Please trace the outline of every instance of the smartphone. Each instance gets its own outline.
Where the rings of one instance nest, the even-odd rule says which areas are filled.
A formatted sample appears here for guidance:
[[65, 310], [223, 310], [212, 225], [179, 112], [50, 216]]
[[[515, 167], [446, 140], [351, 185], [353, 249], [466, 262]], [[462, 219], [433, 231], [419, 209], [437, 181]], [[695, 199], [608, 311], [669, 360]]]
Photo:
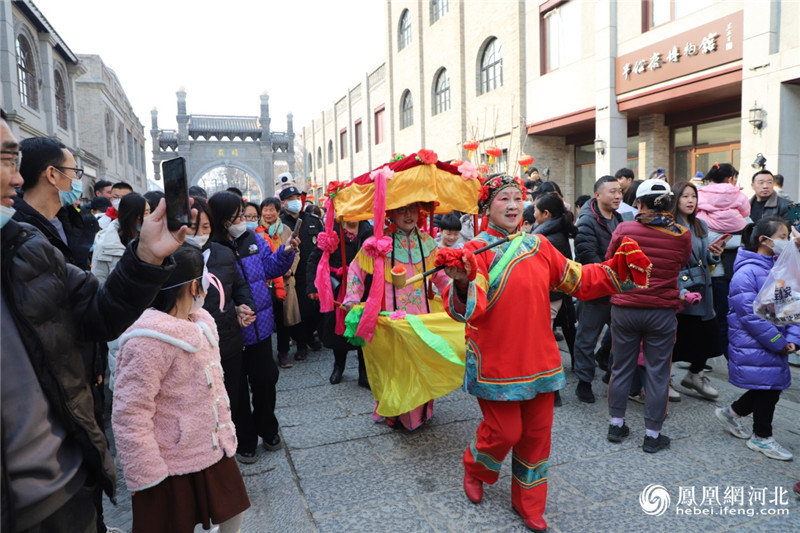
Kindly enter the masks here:
[[796, 227], [800, 227], [800, 203], [793, 203], [789, 205], [787, 213], [792, 225]]
[[191, 226], [190, 206], [186, 171], [185, 158], [181, 157], [162, 162], [162, 174], [164, 178], [164, 187], [166, 207], [167, 224], [169, 231], [176, 231], [183, 226]]
[[709, 249], [714, 246], [718, 244], [719, 244], [724, 248], [728, 241], [732, 238], [731, 234], [726, 233], [721, 236], [709, 246]]

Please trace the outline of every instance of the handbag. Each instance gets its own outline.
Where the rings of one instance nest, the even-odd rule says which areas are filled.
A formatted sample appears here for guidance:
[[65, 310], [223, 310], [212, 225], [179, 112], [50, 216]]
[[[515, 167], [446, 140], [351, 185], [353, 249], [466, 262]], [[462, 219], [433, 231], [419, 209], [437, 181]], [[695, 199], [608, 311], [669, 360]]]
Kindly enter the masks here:
[[[694, 265], [683, 268], [678, 275], [678, 288], [690, 292], [704, 293], [707, 282], [706, 272], [701, 259], [697, 259]], [[695, 259], [694, 249], [693, 248], [691, 259]], [[692, 265], [691, 260], [689, 265]]]

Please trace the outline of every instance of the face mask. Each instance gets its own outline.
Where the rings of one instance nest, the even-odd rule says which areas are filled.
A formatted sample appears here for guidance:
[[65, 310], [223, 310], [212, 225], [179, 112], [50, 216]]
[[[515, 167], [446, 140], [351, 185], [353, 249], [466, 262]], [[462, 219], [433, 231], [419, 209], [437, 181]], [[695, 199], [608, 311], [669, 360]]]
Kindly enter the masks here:
[[291, 200], [287, 202], [286, 207], [287, 210], [292, 213], [299, 213], [302, 207], [302, 204], [300, 200]]
[[239, 222], [228, 227], [227, 230], [231, 236], [235, 239], [239, 237], [247, 231], [247, 227], [245, 222]]
[[119, 199], [115, 199], [111, 201], [112, 206], [116, 209], [119, 209], [119, 206], [121, 199], [117, 198]]
[[70, 179], [71, 185], [71, 189], [68, 191], [61, 191], [59, 188], [59, 195], [62, 205], [68, 206], [73, 204], [80, 199], [82, 192], [82, 185], [80, 180]]
[[198, 248], [202, 249], [204, 245], [205, 245], [209, 238], [208, 234], [200, 236], [194, 235], [188, 235], [185, 237], [185, 241], [190, 244]]
[[140, 233], [142, 229], [142, 224], [137, 224], [137, 232], [139, 232]]
[[524, 209], [526, 209], [532, 205], [534, 204], [530, 201], [524, 201], [523, 206], [524, 204]]
[[787, 247], [790, 243], [790, 241], [781, 239], [770, 239], [773, 243], [772, 249], [775, 255], [778, 256], [784, 251], [785, 251]]
[[199, 295], [194, 297], [192, 303], [189, 314], [193, 314], [200, 310], [203, 307], [205, 298], [204, 295]]
[[246, 221], [245, 224], [247, 229], [253, 231], [258, 227], [258, 223], [254, 221]]
[[13, 207], [0, 205], [0, 229], [14, 216], [15, 210]]

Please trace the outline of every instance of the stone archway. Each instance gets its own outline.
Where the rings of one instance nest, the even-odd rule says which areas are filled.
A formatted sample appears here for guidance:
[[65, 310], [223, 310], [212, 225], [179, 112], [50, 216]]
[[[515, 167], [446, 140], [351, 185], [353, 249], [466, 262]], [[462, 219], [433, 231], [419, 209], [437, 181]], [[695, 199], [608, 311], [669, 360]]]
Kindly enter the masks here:
[[223, 191], [230, 187], [235, 187], [242, 191], [243, 197], [249, 201], [259, 204], [269, 193], [262, 188], [262, 180], [254, 170], [245, 165], [228, 162], [216, 162], [208, 165], [196, 173], [192, 179], [190, 184], [202, 186], [210, 196], [219, 191]]

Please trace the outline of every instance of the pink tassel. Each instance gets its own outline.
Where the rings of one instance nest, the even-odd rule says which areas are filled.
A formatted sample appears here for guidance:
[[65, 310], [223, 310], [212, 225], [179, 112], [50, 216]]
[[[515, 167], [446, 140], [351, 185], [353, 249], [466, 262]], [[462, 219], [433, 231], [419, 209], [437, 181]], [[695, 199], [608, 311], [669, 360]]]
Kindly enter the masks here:
[[[325, 204], [326, 211], [325, 228], [325, 232], [320, 234], [317, 241], [317, 246], [323, 251], [322, 256], [318, 264], [314, 283], [319, 295], [320, 307], [320, 312], [331, 312], [334, 308], [333, 295], [330, 277], [330, 263], [329, 261], [331, 252], [336, 250], [338, 243], [338, 235], [333, 231], [334, 219], [334, 211], [331, 197], [327, 198]], [[344, 279], [342, 284], [346, 284], [346, 279]]]
[[[385, 254], [392, 250], [391, 238], [383, 236], [383, 225], [377, 222], [384, 220], [386, 208], [386, 182], [395, 174], [385, 167], [371, 173], [375, 183], [374, 206], [374, 236], [366, 241], [364, 247], [367, 252], [367, 242], [371, 241], [370, 247], [374, 253], [373, 279], [362, 317], [356, 332], [357, 336], [364, 338], [366, 342], [370, 342], [373, 338], [382, 299], [382, 294], [385, 285], [384, 276]], [[387, 248], [385, 243], [388, 238], [389, 243]]]

